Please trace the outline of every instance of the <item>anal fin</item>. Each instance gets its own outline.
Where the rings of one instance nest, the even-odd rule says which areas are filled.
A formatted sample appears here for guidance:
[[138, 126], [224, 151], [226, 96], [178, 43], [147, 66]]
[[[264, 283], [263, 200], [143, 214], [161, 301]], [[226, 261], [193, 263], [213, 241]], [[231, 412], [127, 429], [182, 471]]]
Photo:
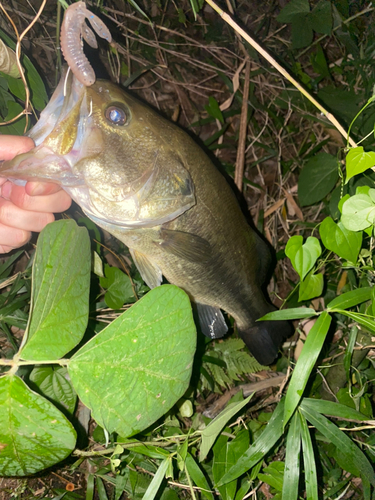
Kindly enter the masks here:
[[129, 248], [131, 255], [138, 270], [142, 278], [150, 289], [154, 288], [160, 285], [162, 281], [162, 273], [159, 267], [153, 264], [144, 254], [133, 249]]
[[201, 329], [203, 334], [211, 339], [216, 339], [221, 338], [227, 333], [228, 329], [223, 315], [220, 309], [212, 306], [199, 303], [196, 303], [199, 321]]

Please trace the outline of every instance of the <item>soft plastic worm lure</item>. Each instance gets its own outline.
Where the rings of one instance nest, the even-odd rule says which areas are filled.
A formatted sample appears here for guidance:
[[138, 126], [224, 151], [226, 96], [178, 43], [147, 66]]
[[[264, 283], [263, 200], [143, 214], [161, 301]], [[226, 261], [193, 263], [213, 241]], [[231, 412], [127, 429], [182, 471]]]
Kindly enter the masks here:
[[109, 42], [112, 40], [111, 33], [103, 22], [94, 14], [87, 9], [85, 2], [80, 1], [71, 5], [66, 9], [61, 30], [61, 48], [64, 56], [71, 70], [78, 80], [86, 86], [92, 85], [95, 81], [96, 77], [93, 69], [83, 51], [82, 37], [93, 49], [98, 47], [97, 41], [93, 32], [86, 23], [84, 19], [87, 19], [98, 36], [105, 39]]

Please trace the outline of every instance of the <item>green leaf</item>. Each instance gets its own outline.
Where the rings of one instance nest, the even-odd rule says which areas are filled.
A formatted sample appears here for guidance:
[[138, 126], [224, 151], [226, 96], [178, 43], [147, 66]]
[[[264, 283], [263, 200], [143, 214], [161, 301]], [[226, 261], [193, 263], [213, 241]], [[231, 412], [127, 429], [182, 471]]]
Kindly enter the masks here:
[[375, 333], [375, 320], [368, 316], [363, 314], [339, 309], [335, 308], [335, 312], [342, 314], [352, 319], [358, 323], [362, 325], [372, 332]]
[[32, 280], [32, 308], [27, 329], [27, 341], [20, 353], [21, 359], [32, 360], [49, 360], [58, 359], [75, 347], [82, 338], [87, 326], [89, 306], [89, 292], [91, 257], [90, 243], [86, 229], [80, 227], [72, 220], [60, 220], [46, 226], [40, 234], [33, 266]]
[[170, 464], [172, 458], [166, 458], [160, 465], [149, 486], [144, 496], [143, 495], [143, 500], [153, 500], [156, 496], [163, 480]]
[[57, 406], [66, 410], [71, 414], [74, 412], [77, 400], [77, 396], [73, 388], [69, 379], [67, 370], [65, 367], [57, 366], [35, 366], [29, 376], [31, 382], [36, 385], [40, 394], [47, 398]]
[[300, 49], [308, 46], [312, 43], [313, 39], [313, 31], [311, 27], [310, 18], [310, 14], [298, 14], [293, 17], [291, 28], [292, 42], [292, 48], [296, 50], [296, 49]]
[[100, 500], [108, 500], [108, 497], [102, 479], [98, 476], [97, 475], [95, 479], [96, 485], [96, 489], [99, 499]]
[[163, 285], [152, 290], [140, 300], [87, 343], [72, 357], [68, 365], [68, 371], [73, 385], [83, 403], [92, 410], [93, 416], [100, 425], [109, 432], [115, 431], [126, 438], [146, 428], [167, 412], [181, 397], [189, 385], [196, 342], [196, 331], [189, 299], [185, 292], [172, 285]]
[[297, 411], [292, 418], [287, 437], [285, 461], [284, 480], [283, 482], [282, 495], [283, 500], [297, 500], [298, 496], [298, 489], [300, 477], [300, 459], [301, 437], [301, 429], [299, 415]]
[[[321, 77], [326, 78], [331, 78], [329, 66], [326, 59], [325, 54], [320, 44], [318, 44], [316, 48], [316, 53], [311, 55], [310, 58], [314, 71], [318, 73]], [[332, 214], [332, 210], [331, 203], [336, 203], [334, 206], [335, 210], [337, 206], [337, 201], [335, 199], [333, 192], [330, 199], [330, 210]], [[341, 195], [341, 186], [339, 186], [339, 192]]]
[[331, 2], [326, 0], [321, 0], [314, 8], [311, 13], [310, 18], [310, 22], [312, 27], [315, 32], [320, 34], [331, 35], [333, 23]]
[[[27, 56], [23, 55], [21, 58], [21, 62], [25, 69], [25, 73], [26, 79], [29, 85], [31, 94], [31, 101], [33, 105], [38, 111], [42, 111], [48, 102], [48, 98], [43, 81], [39, 75], [39, 74], [30, 60]], [[6, 43], [10, 47], [14, 50], [15, 48], [15, 44], [12, 39], [8, 36], [0, 29], [0, 36]], [[2, 133], [5, 133], [3, 128], [2, 126]], [[23, 134], [22, 131], [19, 135]]]
[[306, 339], [305, 344], [300, 355], [292, 375], [285, 399], [284, 427], [292, 416], [302, 396], [312, 370], [320, 353], [330, 326], [331, 317], [325, 310], [317, 320]]
[[319, 296], [322, 294], [324, 282], [323, 278], [323, 274], [319, 273], [320, 274], [314, 274], [312, 270], [300, 284], [299, 289], [299, 301], [305, 301]]
[[242, 478], [242, 480], [240, 480], [240, 486], [238, 489], [234, 500], [243, 500], [253, 484], [252, 481], [246, 478]]
[[[18, 135], [23, 135], [25, 130], [26, 122], [25, 115], [16, 121], [12, 123], [7, 125], [1, 126], [1, 134]], [[4, 123], [12, 119], [17, 116], [23, 111], [23, 107], [19, 103], [11, 101], [8, 101], [7, 105], [8, 107], [8, 114], [4, 118]]]
[[[215, 483], [218, 483], [220, 480], [231, 467], [236, 464], [238, 460], [249, 447], [249, 431], [246, 429], [242, 429], [232, 441], [228, 435], [220, 435], [213, 448], [214, 457], [212, 471]], [[234, 480], [218, 488], [222, 499], [225, 500], [233, 500], [235, 496], [237, 488], [237, 480]]]
[[284, 399], [282, 399], [273, 413], [271, 418], [261, 436], [254, 442], [237, 462], [224, 476], [216, 486], [220, 486], [232, 481], [248, 471], [261, 460], [263, 460], [265, 456], [283, 434], [283, 425]]
[[355, 325], [353, 325], [350, 330], [349, 336], [344, 356], [343, 363], [345, 370], [346, 374], [346, 378], [348, 381], [350, 380], [351, 366], [352, 357], [357, 337], [358, 331], [358, 327]]
[[284, 252], [291, 261], [294, 268], [299, 275], [301, 280], [302, 281], [310, 270], [312, 269], [318, 258], [321, 254], [321, 247], [318, 239], [314, 237], [308, 237], [304, 245], [303, 242], [303, 236], [296, 235], [291, 237], [288, 241]]
[[259, 473], [257, 477], [262, 481], [269, 485], [273, 488], [280, 492], [282, 491], [283, 487], [284, 476], [285, 466], [284, 462], [277, 461], [273, 461], [271, 464], [263, 469], [263, 473]]
[[348, 406], [335, 402], [317, 399], [304, 398], [301, 404], [304, 408], [310, 409], [316, 412], [327, 415], [343, 419], [365, 421], [369, 418], [365, 415]]
[[11, 93], [16, 97], [22, 101], [26, 101], [26, 94], [24, 84], [22, 80], [18, 77], [14, 77], [7, 75], [4, 74], [4, 78], [6, 79], [8, 83], [8, 87]]
[[327, 308], [328, 312], [339, 309], [341, 310], [350, 308], [367, 301], [372, 298], [372, 288], [368, 287], [363, 287], [345, 293], [341, 295], [336, 297], [328, 303]]
[[200, 454], [199, 458], [202, 462], [206, 457], [218, 436], [222, 430], [233, 416], [237, 414], [250, 400], [253, 395], [252, 393], [249, 397], [244, 400], [237, 403], [232, 403], [227, 406], [217, 417], [208, 424], [206, 428], [201, 431], [202, 440], [200, 450]]
[[[345, 228], [351, 231], [359, 231], [367, 228], [374, 224], [375, 220], [375, 205], [370, 196], [365, 194], [356, 194], [345, 201], [342, 206], [342, 214], [341, 221]], [[370, 191], [375, 191], [370, 189]]]
[[210, 500], [214, 500], [214, 497], [211, 491], [210, 487], [204, 474], [192, 456], [188, 452], [185, 461], [186, 468], [191, 478], [196, 486], [200, 488], [201, 495]]
[[298, 194], [301, 206], [311, 205], [320, 201], [334, 188], [336, 183], [339, 178], [337, 157], [336, 157], [326, 153], [319, 153], [308, 161], [301, 171], [298, 182]]
[[[300, 419], [300, 429], [302, 445], [303, 455], [304, 469], [306, 492], [306, 498], [309, 500], [318, 500], [318, 482], [317, 477], [316, 464], [314, 455], [314, 451], [310, 434], [306, 420], [303, 414], [299, 410], [298, 415]], [[304, 398], [302, 405], [306, 400]]]
[[342, 213], [342, 207], [345, 202], [350, 198], [350, 196], [349, 194], [345, 194], [340, 200], [338, 204], [338, 208], [341, 215]]
[[332, 251], [342, 258], [345, 259], [354, 264], [357, 262], [358, 255], [362, 244], [362, 233], [348, 230], [340, 220], [337, 224], [330, 217], [326, 217], [322, 222], [319, 229], [320, 234], [323, 244], [328, 250]]
[[76, 432], [70, 423], [54, 405], [38, 394], [32, 392], [20, 378], [14, 375], [5, 375], [0, 378], [0, 476], [23, 476], [33, 474], [57, 463], [66, 458], [74, 449], [76, 440]]
[[346, 183], [353, 177], [367, 170], [375, 165], [375, 152], [365, 152], [363, 147], [357, 147], [350, 149], [346, 157]]
[[104, 299], [108, 307], [114, 309], [118, 309], [122, 307], [124, 303], [134, 302], [135, 298], [130, 277], [116, 267], [112, 267], [106, 264], [105, 267], [105, 278], [100, 278], [100, 282], [101, 286], [107, 289]]
[[209, 104], [205, 106], [205, 108], [209, 115], [218, 120], [219, 120], [220, 123], [224, 124], [224, 118], [222, 112], [216, 99], [212, 96], [210, 96], [209, 99]]
[[277, 17], [277, 21], [281, 23], [291, 23], [296, 15], [301, 14], [309, 14], [310, 10], [309, 0], [292, 0], [284, 7], [283, 7], [280, 13]]
[[275, 311], [268, 313], [258, 320], [256, 321], [273, 320], [287, 320], [304, 319], [312, 317], [318, 314], [314, 309], [305, 307], [301, 307], [295, 308], [286, 309]]
[[311, 409], [301, 405], [301, 411], [308, 421], [317, 428], [319, 432], [333, 443], [345, 458], [349, 471], [355, 471], [356, 475], [365, 477], [374, 487], [375, 485], [375, 476], [372, 467], [364, 453], [359, 449], [349, 437], [334, 424], [330, 422], [327, 418]]

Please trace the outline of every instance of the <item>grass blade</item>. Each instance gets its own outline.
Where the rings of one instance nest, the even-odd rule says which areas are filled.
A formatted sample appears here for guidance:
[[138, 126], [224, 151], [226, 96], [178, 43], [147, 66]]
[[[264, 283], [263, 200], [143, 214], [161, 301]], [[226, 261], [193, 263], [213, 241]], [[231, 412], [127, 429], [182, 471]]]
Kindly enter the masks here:
[[283, 425], [284, 399], [282, 399], [275, 410], [267, 426], [261, 435], [250, 447], [237, 462], [223, 477], [217, 485], [219, 487], [237, 478], [244, 473], [248, 471], [261, 460], [262, 460], [269, 451], [283, 434]]
[[358, 477], [363, 476], [375, 487], [375, 476], [371, 465], [364, 453], [360, 450], [348, 436], [324, 416], [305, 406], [301, 406], [301, 411], [308, 421], [312, 424], [341, 451], [346, 460], [347, 465], [351, 472], [357, 471], [355, 473]]
[[170, 458], [167, 458], [162, 462], [152, 480], [144, 495], [143, 500], [153, 500], [156, 496], [163, 480], [170, 463]]
[[302, 396], [310, 375], [323, 346], [331, 321], [331, 317], [327, 312], [323, 312], [319, 317], [309, 333], [293, 373], [286, 396], [284, 416], [284, 427], [292, 416]]
[[282, 495], [283, 500], [297, 500], [298, 496], [298, 490], [300, 474], [300, 459], [301, 437], [301, 429], [299, 415], [297, 412], [292, 418], [287, 438], [286, 449], [285, 468]]
[[315, 457], [310, 434], [306, 420], [304, 416], [301, 412], [297, 412], [300, 420], [300, 428], [303, 454], [304, 468], [305, 479], [306, 493], [306, 500], [318, 500], [317, 472], [316, 469]]

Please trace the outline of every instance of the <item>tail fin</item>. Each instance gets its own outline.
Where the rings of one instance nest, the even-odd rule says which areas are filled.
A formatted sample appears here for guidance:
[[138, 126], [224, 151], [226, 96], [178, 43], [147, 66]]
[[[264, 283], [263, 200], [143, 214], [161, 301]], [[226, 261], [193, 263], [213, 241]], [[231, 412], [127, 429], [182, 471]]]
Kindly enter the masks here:
[[279, 348], [284, 340], [293, 333], [292, 324], [286, 321], [262, 321], [247, 329], [240, 329], [238, 330], [241, 337], [250, 351], [257, 361], [263, 365], [271, 365], [277, 356]]

